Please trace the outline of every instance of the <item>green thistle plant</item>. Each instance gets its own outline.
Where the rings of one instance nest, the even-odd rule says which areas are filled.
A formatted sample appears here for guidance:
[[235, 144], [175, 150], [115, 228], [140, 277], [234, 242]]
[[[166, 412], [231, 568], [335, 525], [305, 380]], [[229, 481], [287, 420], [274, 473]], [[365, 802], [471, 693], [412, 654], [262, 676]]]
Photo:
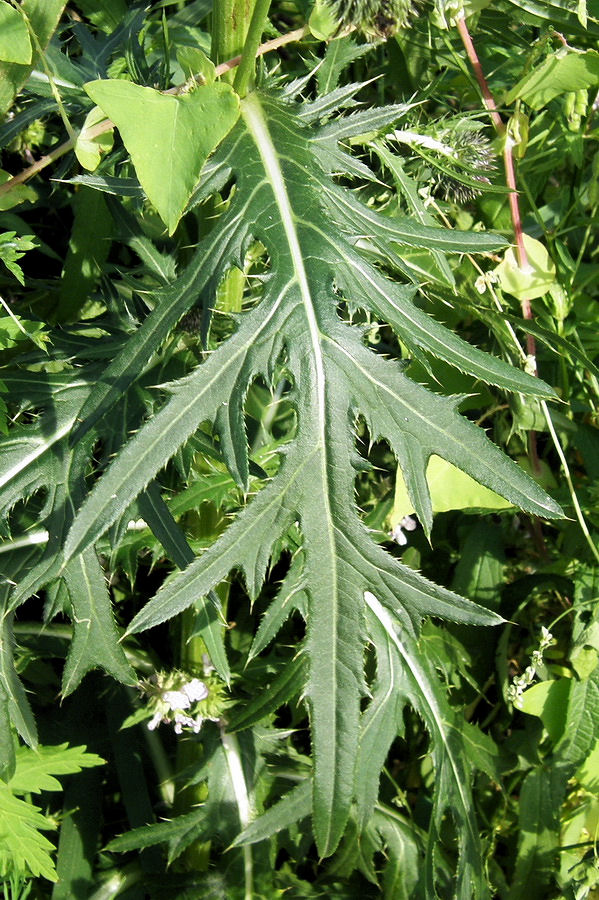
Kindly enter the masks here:
[[340, 28], [355, 27], [369, 37], [383, 39], [391, 37], [399, 30], [407, 27], [411, 17], [417, 14], [415, 4], [410, 0], [328, 0], [328, 6], [339, 23]]
[[158, 672], [149, 680], [142, 683], [140, 687], [148, 699], [144, 717], [152, 716], [146, 726], [152, 731], [162, 723], [172, 724], [176, 734], [191, 731], [198, 734], [205, 720], [219, 721], [228, 703], [224, 690], [224, 685], [217, 676], [208, 671], [201, 679], [178, 670], [174, 670], [169, 673]]
[[[479, 181], [483, 184], [491, 184], [488, 176], [495, 168], [495, 156], [491, 143], [483, 132], [482, 126], [476, 123], [461, 121], [451, 128], [445, 139], [453, 146], [456, 163], [470, 175], [474, 181]], [[458, 203], [466, 203], [476, 198], [481, 192], [455, 178], [441, 176], [438, 180], [438, 186], [445, 199], [452, 199]]]
[[459, 204], [468, 203], [483, 192], [477, 186], [491, 183], [488, 176], [495, 170], [495, 156], [493, 148], [480, 123], [462, 119], [447, 122], [437, 123], [423, 131], [397, 130], [387, 136], [391, 141], [407, 145], [427, 163], [431, 171], [429, 182], [432, 193]]

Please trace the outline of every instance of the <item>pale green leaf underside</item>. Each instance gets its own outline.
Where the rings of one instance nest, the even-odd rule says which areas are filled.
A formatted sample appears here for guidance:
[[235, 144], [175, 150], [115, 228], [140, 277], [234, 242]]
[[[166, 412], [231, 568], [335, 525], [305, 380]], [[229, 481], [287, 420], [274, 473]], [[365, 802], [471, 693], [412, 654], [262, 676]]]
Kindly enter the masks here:
[[7, 3], [3, 2], [0, 5], [0, 60], [11, 63], [26, 64], [31, 63], [32, 48], [25, 16]]
[[[318, 129], [303, 123], [292, 104], [255, 92], [242, 101], [242, 117], [217, 153], [215, 165], [236, 178], [236, 193], [219, 232], [221, 247], [230, 247], [230, 256], [219, 256], [225, 268], [237, 262], [239, 249], [258, 239], [268, 250], [272, 268], [260, 304], [240, 318], [236, 332], [190, 375], [170, 387], [170, 399], [121, 451], [79, 512], [64, 549], [69, 557], [82, 552], [112, 524], [203, 421], [214, 421], [224, 457], [239, 484], [248, 484], [248, 457], [243, 421], [245, 392], [255, 376], [268, 376], [284, 354], [298, 417], [297, 437], [287, 447], [277, 474], [248, 504], [222, 537], [186, 570], [171, 579], [134, 619], [128, 631], [140, 631], [170, 618], [191, 605], [235, 569], [242, 570], [251, 596], [256, 594], [263, 581], [274, 542], [297, 521], [303, 537], [301, 591], [308, 598], [305, 652], [310, 667], [305, 695], [310, 711], [314, 753], [313, 826], [320, 854], [331, 854], [340, 840], [355, 796], [355, 769], [360, 729], [360, 698], [364, 690], [363, 661], [365, 592], [371, 592], [394, 623], [412, 643], [423, 615], [431, 614], [467, 623], [492, 624], [500, 620], [493, 614], [436, 585], [399, 563], [371, 540], [354, 506], [354, 423], [358, 414], [366, 417], [372, 436], [388, 439], [400, 462], [414, 507], [424, 526], [430, 529], [432, 514], [425, 472], [431, 454], [446, 459], [520, 507], [542, 516], [559, 516], [560, 507], [476, 428], [458, 415], [453, 401], [432, 394], [403, 375], [398, 365], [366, 350], [358, 331], [338, 317], [337, 306], [344, 298], [388, 321], [408, 345], [420, 347], [471, 373], [508, 388], [551, 396], [549, 387], [476, 350], [424, 314], [412, 302], [413, 290], [389, 281], [357, 249], [364, 235], [374, 235], [381, 261], [387, 263], [400, 243], [463, 250], [462, 235], [383, 218], [328, 177]], [[210, 235], [181, 281], [181, 290], [191, 298], [194, 283], [214, 283]], [[133, 353], [158, 346], [167, 297], [177, 298], [177, 282], [160, 297]], [[426, 670], [413, 688], [423, 706], [437, 689], [434, 672]], [[125, 356], [111, 369], [127, 382], [134, 374]], [[99, 385], [97, 394], [104, 405], [109, 388]], [[100, 409], [90, 397], [90, 415]], [[478, 250], [492, 246], [487, 237]]]

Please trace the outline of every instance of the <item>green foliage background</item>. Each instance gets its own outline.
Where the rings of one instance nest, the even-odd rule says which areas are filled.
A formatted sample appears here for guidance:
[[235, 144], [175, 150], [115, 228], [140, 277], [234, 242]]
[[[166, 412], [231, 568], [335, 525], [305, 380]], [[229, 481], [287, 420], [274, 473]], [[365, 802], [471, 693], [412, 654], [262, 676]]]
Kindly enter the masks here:
[[[152, 3], [0, 1], [0, 261], [0, 603], [0, 878], [6, 898], [291, 897], [482, 898], [595, 898], [599, 891], [599, 642], [597, 274], [599, 6], [584, 2], [406, 3], [168, 0]], [[508, 188], [513, 158], [524, 237], [517, 247]], [[471, 60], [477, 56], [502, 119], [493, 126]]]

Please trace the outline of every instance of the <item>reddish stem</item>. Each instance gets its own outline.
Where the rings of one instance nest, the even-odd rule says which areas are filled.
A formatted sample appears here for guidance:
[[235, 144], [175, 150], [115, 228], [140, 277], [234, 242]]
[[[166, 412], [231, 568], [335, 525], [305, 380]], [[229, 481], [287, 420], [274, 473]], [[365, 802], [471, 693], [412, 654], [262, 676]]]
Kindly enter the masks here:
[[[490, 113], [494, 125], [499, 136], [503, 138], [503, 155], [507, 186], [510, 190], [509, 202], [516, 243], [519, 264], [523, 269], [529, 265], [524, 245], [512, 149], [511, 143], [506, 133], [505, 125], [500, 115], [484, 74], [465, 19], [461, 17], [456, 24], [468, 57], [479, 85], [485, 106]], [[528, 314], [523, 307], [524, 318], [532, 319], [532, 312], [530, 306], [530, 301], [526, 301]]]
[[[511, 140], [498, 110], [484, 73], [465, 19], [463, 16], [457, 22], [457, 28], [481, 92], [484, 104], [489, 112], [495, 128], [503, 143], [503, 157], [506, 180], [509, 191], [509, 204], [514, 233], [518, 263], [521, 269], [526, 270], [529, 264], [524, 243]], [[536, 342], [533, 335], [527, 334], [526, 345], [529, 364], [537, 375], [536, 356]], [[536, 442], [536, 433], [532, 430], [529, 434], [529, 453], [534, 470], [538, 472], [540, 468]], [[534, 317], [530, 298], [523, 298], [521, 302], [522, 317], [526, 320], [530, 320]]]

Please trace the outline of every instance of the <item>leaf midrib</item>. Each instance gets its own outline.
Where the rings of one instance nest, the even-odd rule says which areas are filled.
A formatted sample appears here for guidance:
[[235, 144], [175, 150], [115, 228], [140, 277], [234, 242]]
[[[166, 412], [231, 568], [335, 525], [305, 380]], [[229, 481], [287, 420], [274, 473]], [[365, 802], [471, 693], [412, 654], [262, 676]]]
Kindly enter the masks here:
[[[296, 227], [297, 221], [292, 208], [278, 154], [272, 139], [258, 96], [250, 93], [241, 104], [241, 114], [256, 145], [277, 206], [288, 246], [295, 279], [299, 290], [308, 327], [313, 358], [316, 371], [315, 402], [312, 408], [317, 422], [317, 435], [316, 448], [320, 450], [320, 481], [322, 488], [320, 497], [313, 499], [323, 505], [323, 519], [326, 524], [326, 539], [332, 584], [335, 592], [328, 607], [330, 624], [328, 634], [332, 642], [330, 650], [332, 660], [338, 660], [339, 599], [338, 594], [337, 559], [334, 524], [328, 487], [328, 459], [326, 437], [326, 385], [325, 368], [321, 341], [323, 336], [319, 328]], [[329, 683], [332, 693], [330, 698], [334, 709], [338, 707], [338, 680], [334, 674]], [[329, 843], [333, 821], [329, 818], [325, 843]]]

